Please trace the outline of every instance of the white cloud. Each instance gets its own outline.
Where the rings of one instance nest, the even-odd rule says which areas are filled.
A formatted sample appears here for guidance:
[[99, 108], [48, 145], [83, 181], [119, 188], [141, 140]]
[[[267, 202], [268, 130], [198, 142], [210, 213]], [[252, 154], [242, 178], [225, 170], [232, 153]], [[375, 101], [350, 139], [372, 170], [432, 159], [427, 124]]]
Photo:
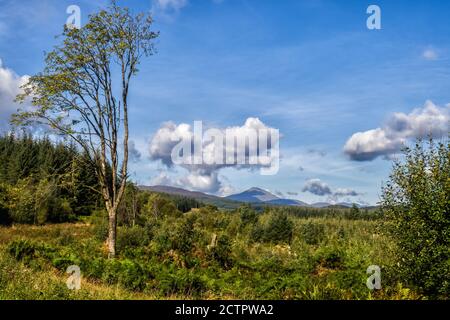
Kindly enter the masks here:
[[171, 157], [171, 153], [173, 148], [183, 139], [188, 139], [192, 138], [193, 134], [190, 124], [183, 124], [177, 125], [172, 122], [165, 122], [161, 127], [156, 133], [153, 137], [150, 143], [150, 158], [153, 160], [161, 160], [163, 164], [169, 167], [173, 165]]
[[214, 193], [221, 196], [227, 196], [232, 194], [236, 192], [235, 188], [226, 183], [225, 183], [218, 178], [217, 172], [212, 172], [209, 174], [202, 174], [198, 172], [191, 172], [186, 175], [179, 178], [172, 177], [167, 174], [167, 172], [160, 172], [157, 176], [153, 177], [150, 181], [150, 185], [154, 186], [156, 185], [160, 185], [177, 187], [189, 190], [193, 190], [198, 191], [209, 193]]
[[160, 173], [158, 176], [154, 177], [150, 180], [150, 185], [161, 185], [170, 186], [174, 186], [174, 183], [172, 179], [164, 172], [160, 172]]
[[423, 58], [427, 60], [437, 60], [439, 56], [438, 57], [438, 53], [433, 49], [429, 48], [425, 50], [424, 51], [422, 54]]
[[[218, 173], [222, 168], [231, 167], [238, 169], [254, 169], [271, 166], [258, 164], [253, 165], [249, 164], [248, 151], [248, 146], [238, 144], [235, 151], [240, 154], [246, 154], [246, 164], [236, 164], [216, 163], [212, 161], [207, 164], [207, 160], [211, 160], [215, 159], [215, 143], [214, 139], [205, 140], [201, 141], [203, 161], [204, 160], [202, 164], [182, 164], [178, 166], [187, 170], [188, 174], [181, 178], [175, 181], [161, 181], [164, 182], [169, 182], [173, 185], [182, 186], [192, 189], [206, 192], [226, 194], [230, 192], [230, 188], [223, 183], [219, 178]], [[172, 160], [172, 151], [176, 145], [183, 141], [189, 141], [194, 142], [195, 138], [192, 125], [182, 123], [178, 125], [172, 122], [165, 122], [157, 131], [150, 141], [149, 151], [150, 159], [155, 161], [160, 160], [166, 167], [171, 168], [175, 166]], [[215, 130], [225, 136], [225, 133], [238, 137], [246, 136], [248, 129], [263, 130], [269, 130], [274, 129], [267, 126], [257, 118], [248, 118], [242, 126], [238, 126], [223, 128], [207, 128]], [[224, 151], [233, 151], [235, 147], [226, 145]], [[276, 155], [270, 152], [271, 162], [272, 164]], [[268, 146], [269, 151], [276, 141], [272, 141]]]
[[386, 122], [383, 127], [353, 134], [347, 141], [344, 147], [344, 151], [352, 160], [361, 161], [370, 161], [380, 156], [388, 157], [395, 153], [399, 152], [404, 143], [411, 139], [430, 135], [435, 138], [439, 138], [447, 135], [449, 131], [450, 117], [450, 105], [443, 107], [436, 106], [433, 102], [427, 101], [423, 108], [414, 109], [410, 114], [400, 113], [394, 113]]
[[2, 60], [0, 58], [0, 128], [4, 128], [8, 126], [9, 121], [10, 117], [13, 113], [17, 111], [18, 105], [14, 100], [17, 94], [21, 93], [20, 87], [28, 81], [29, 77], [28, 75], [21, 76], [17, 75], [14, 71], [3, 66]]

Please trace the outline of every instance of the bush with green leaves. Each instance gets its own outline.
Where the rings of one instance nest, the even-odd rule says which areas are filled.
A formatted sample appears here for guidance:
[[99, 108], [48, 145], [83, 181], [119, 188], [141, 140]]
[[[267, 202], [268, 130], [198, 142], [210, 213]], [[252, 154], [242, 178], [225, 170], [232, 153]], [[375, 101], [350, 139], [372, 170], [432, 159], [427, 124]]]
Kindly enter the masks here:
[[243, 228], [248, 225], [253, 225], [257, 223], [258, 219], [258, 215], [256, 211], [249, 205], [243, 205], [238, 209], [239, 215], [240, 213], [241, 224], [241, 228]]
[[0, 225], [9, 225], [12, 221], [11, 217], [10, 217], [8, 205], [7, 200], [7, 186], [4, 184], [0, 183]]
[[315, 254], [315, 258], [317, 266], [318, 266], [330, 269], [338, 269], [343, 267], [344, 263], [344, 252], [338, 248], [331, 246], [324, 246], [319, 249]]
[[386, 221], [384, 229], [397, 243], [397, 266], [396, 270], [402, 279], [426, 293], [433, 296], [446, 295], [450, 292], [450, 142], [436, 144], [431, 138], [427, 144], [419, 139], [413, 148], [405, 148], [403, 160], [396, 161], [388, 182], [383, 188], [382, 201], [382, 209]]
[[141, 222], [145, 224], [147, 220], [152, 219], [162, 219], [165, 217], [181, 217], [182, 213], [177, 208], [174, 203], [161, 195], [154, 193], [152, 193], [148, 198], [147, 202], [144, 206], [143, 211], [140, 218]]
[[191, 215], [184, 218], [181, 224], [179, 224], [176, 228], [173, 239], [172, 238], [173, 249], [177, 250], [184, 254], [188, 254], [192, 250], [193, 246], [198, 234], [195, 228], [194, 224], [196, 220], [196, 217]]
[[20, 261], [25, 260], [29, 260], [33, 258], [35, 254], [37, 249], [35, 244], [27, 240], [17, 240], [19, 241], [14, 241], [9, 244], [7, 248], [7, 250], [11, 256], [13, 256], [15, 259]]
[[293, 223], [290, 219], [287, 214], [279, 213], [275, 213], [277, 214], [272, 214], [264, 231], [263, 240], [267, 242], [278, 243], [290, 243], [292, 239], [293, 233]]
[[219, 263], [222, 267], [227, 268], [229, 268], [232, 264], [232, 259], [231, 255], [232, 253], [231, 240], [228, 236], [224, 234], [225, 235], [220, 235], [217, 239], [217, 243], [211, 248], [209, 253], [212, 258]]
[[149, 235], [146, 231], [146, 229], [140, 226], [136, 226], [132, 227], [122, 227], [118, 229], [117, 240], [117, 247], [118, 253], [128, 248], [145, 246], [149, 243], [150, 239]]
[[325, 237], [325, 229], [324, 225], [319, 223], [309, 221], [304, 224], [302, 224], [299, 228], [299, 234], [301, 239], [306, 243], [310, 245], [316, 245], [323, 241]]

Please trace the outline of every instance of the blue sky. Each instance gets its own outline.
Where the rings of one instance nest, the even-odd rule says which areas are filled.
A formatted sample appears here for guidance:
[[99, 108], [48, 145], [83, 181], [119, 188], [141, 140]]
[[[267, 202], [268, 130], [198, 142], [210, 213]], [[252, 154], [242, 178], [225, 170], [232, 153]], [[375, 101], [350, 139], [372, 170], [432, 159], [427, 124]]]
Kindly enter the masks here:
[[[152, 11], [155, 19], [154, 29], [161, 32], [156, 42], [158, 53], [142, 62], [139, 75], [133, 80], [130, 99], [132, 106], [130, 113], [132, 138], [138, 155], [131, 164], [132, 178], [142, 184], [165, 183], [214, 193], [225, 194], [256, 186], [307, 202], [326, 201], [355, 201], [375, 204], [378, 200], [382, 181], [387, 179], [391, 164], [390, 160], [400, 144], [411, 141], [418, 133], [438, 127], [437, 136], [448, 130], [450, 94], [450, 26], [448, 22], [449, 2], [435, 1], [341, 1], [309, 0], [299, 1], [249, 0], [149, 0], [145, 1], [118, 1], [136, 11]], [[279, 174], [272, 176], [261, 176], [258, 170], [222, 168], [201, 176], [180, 167], [167, 168], [159, 161], [150, 159], [149, 146], [156, 132], [167, 122], [192, 124], [196, 120], [201, 120], [209, 126], [221, 128], [244, 125], [247, 118], [257, 118], [267, 126], [279, 129], [282, 136], [280, 143], [281, 161]], [[51, 49], [67, 18], [66, 7], [72, 4], [80, 5], [83, 24], [88, 14], [105, 5], [106, 1], [22, 1], [0, 0], [0, 67], [10, 71], [0, 81], [17, 83], [21, 77], [39, 72], [43, 66], [43, 52]], [[366, 26], [367, 8], [371, 3], [381, 7], [382, 30], [368, 30]], [[7, 90], [0, 87], [0, 107], [6, 110]], [[5, 118], [9, 111], [0, 111], [0, 115]], [[407, 130], [398, 124], [407, 123]], [[208, 183], [196, 184], [200, 180]]]

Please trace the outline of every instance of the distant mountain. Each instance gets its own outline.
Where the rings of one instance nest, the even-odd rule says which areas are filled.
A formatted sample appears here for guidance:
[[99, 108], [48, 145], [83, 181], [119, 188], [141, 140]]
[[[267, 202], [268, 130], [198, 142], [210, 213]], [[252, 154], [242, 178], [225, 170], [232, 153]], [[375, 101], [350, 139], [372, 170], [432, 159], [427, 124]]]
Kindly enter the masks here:
[[259, 188], [254, 187], [247, 190], [241, 193], [228, 196], [227, 199], [241, 202], [252, 203], [266, 202], [280, 199], [278, 197], [267, 191]]
[[[238, 207], [243, 203], [250, 203], [258, 206], [262, 208], [266, 205], [279, 206], [296, 206], [320, 208], [351, 208], [353, 204], [346, 202], [342, 202], [334, 204], [326, 202], [318, 202], [310, 205], [304, 202], [298, 200], [281, 198], [263, 189], [255, 187], [249, 189], [243, 192], [225, 197], [221, 197], [195, 191], [191, 191], [180, 188], [167, 186], [158, 185], [156, 186], [139, 186], [140, 189], [149, 191], [193, 198], [207, 204], [211, 204], [223, 208], [233, 209]], [[365, 206], [359, 204], [355, 204], [360, 208], [364, 208]]]
[[311, 204], [311, 207], [318, 208], [322, 208], [329, 207], [331, 204], [327, 202], [319, 202]]
[[201, 192], [191, 191], [180, 188], [168, 186], [157, 185], [155, 186], [139, 186], [139, 189], [168, 194], [189, 197], [197, 199], [212, 199], [217, 198], [221, 198], [216, 196], [206, 194]]
[[241, 193], [236, 194], [226, 197], [226, 199], [242, 202], [272, 205], [285, 206], [309, 206], [308, 204], [301, 201], [296, 200], [292, 199], [284, 199], [277, 196], [267, 191], [260, 188], [253, 187]]
[[168, 186], [157, 185], [155, 186], [138, 186], [139, 189], [154, 192], [167, 194], [171, 195], [182, 196], [195, 199], [204, 203], [214, 205], [221, 208], [227, 209], [231, 209], [238, 208], [242, 203], [230, 200], [225, 198], [207, 194], [201, 192], [191, 191], [180, 188]]
[[298, 200], [290, 199], [276, 199], [272, 200], [264, 202], [265, 204], [269, 204], [285, 206], [300, 206], [309, 207], [310, 205], [304, 202]]
[[[323, 202], [319, 202], [311, 205], [312, 207], [317, 208], [331, 208], [329, 207], [336, 208], [351, 208], [353, 205], [353, 203], [345, 202], [333, 203]], [[359, 208], [363, 208], [366, 206], [356, 203], [354, 204]]]
[[260, 188], [251, 188], [243, 192], [226, 197], [222, 197], [211, 195], [205, 193], [187, 190], [180, 188], [168, 186], [157, 185], [155, 186], [139, 186], [140, 189], [154, 192], [163, 193], [171, 195], [182, 196], [196, 199], [205, 203], [215, 205], [219, 207], [232, 209], [238, 207], [243, 203], [249, 203], [260, 206], [268, 205], [279, 206], [309, 206], [308, 204], [297, 200], [280, 198], [269, 192]]
[[338, 202], [340, 203], [336, 203], [335, 205], [349, 208], [353, 207], [353, 203], [354, 204], [359, 208], [365, 207], [363, 205], [356, 203], [342, 202]]

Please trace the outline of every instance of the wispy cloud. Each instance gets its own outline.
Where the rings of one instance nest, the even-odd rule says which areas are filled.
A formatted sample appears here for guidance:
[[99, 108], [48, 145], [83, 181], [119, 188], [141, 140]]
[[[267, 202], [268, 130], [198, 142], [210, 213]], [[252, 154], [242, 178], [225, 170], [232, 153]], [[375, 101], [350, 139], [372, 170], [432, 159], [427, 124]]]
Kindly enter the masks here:
[[173, 10], [174, 11], [178, 11], [184, 7], [188, 4], [188, 0], [154, 0], [154, 5], [159, 9], [163, 11], [169, 11]]
[[422, 54], [422, 57], [427, 60], [437, 60], [439, 57], [438, 53], [435, 49], [431, 48], [427, 48], [429, 49], [424, 50]]

